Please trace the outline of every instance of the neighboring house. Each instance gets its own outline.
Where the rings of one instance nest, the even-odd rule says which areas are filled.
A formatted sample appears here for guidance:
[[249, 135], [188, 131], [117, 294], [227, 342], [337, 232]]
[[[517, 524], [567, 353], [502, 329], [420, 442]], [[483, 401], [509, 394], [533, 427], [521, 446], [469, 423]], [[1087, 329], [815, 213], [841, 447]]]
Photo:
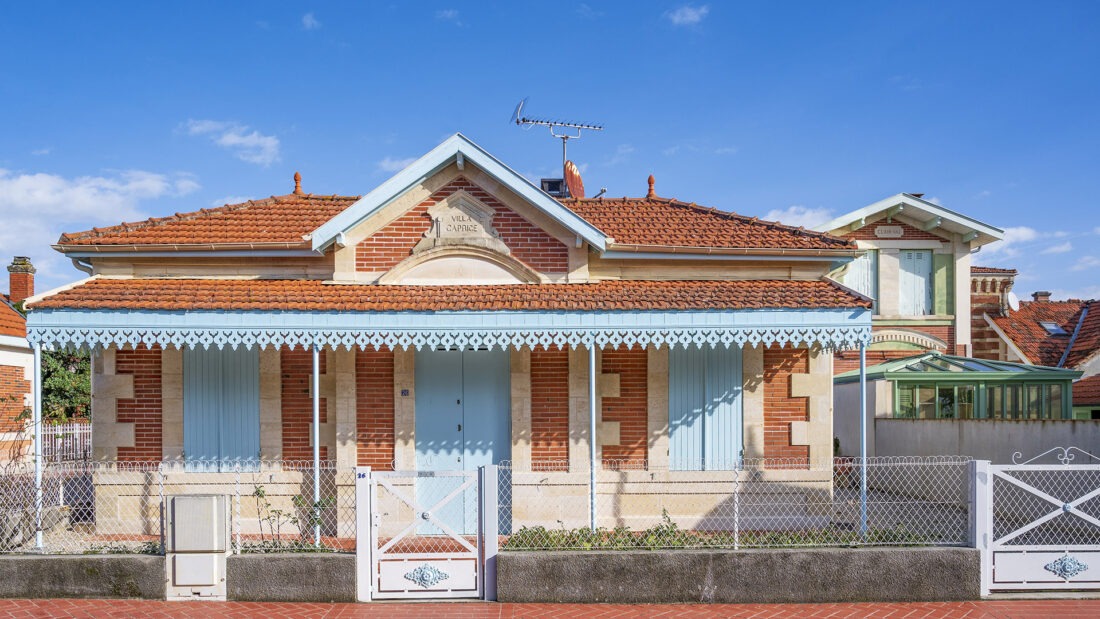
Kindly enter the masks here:
[[[88, 267], [91, 278], [31, 300], [28, 324], [32, 343], [93, 346], [93, 437], [95, 458], [140, 461], [185, 460], [201, 469], [211, 460], [310, 460], [315, 427], [322, 460], [387, 469], [466, 469], [507, 460], [518, 470], [546, 470], [547, 484], [589, 470], [590, 421], [595, 417], [598, 469], [733, 470], [743, 458], [787, 458], [775, 477], [806, 480], [811, 462], [825, 463], [825, 484], [832, 455], [832, 349], [857, 346], [869, 336], [871, 302], [824, 277], [831, 268], [860, 254], [853, 241], [656, 196], [652, 176], [644, 198], [554, 199], [461, 135], [455, 135], [363, 197], [305, 194], [298, 183], [289, 195], [62, 236], [55, 249]], [[540, 507], [582, 519], [576, 503], [541, 500]], [[319, 365], [319, 392], [311, 390], [314, 361]]]
[[1100, 375], [1100, 301], [1090, 300], [1051, 301], [1049, 292], [1041, 291], [1032, 294], [1032, 301], [1020, 302], [1015, 310], [1006, 297], [998, 307], [989, 307], [982, 317], [989, 335], [990, 345], [983, 350], [983, 357], [1037, 365], [1043, 365], [1078, 370], [1083, 378], [1074, 385], [1075, 418], [1093, 419], [1100, 418], [1093, 410], [1100, 410], [1100, 394], [1095, 377]]
[[8, 267], [9, 277], [9, 294], [0, 294], [0, 462], [18, 461], [27, 456], [30, 445], [27, 431], [29, 420], [25, 412], [31, 404], [31, 383], [33, 376], [33, 352], [26, 339], [26, 322], [24, 316], [14, 306], [33, 294], [35, 269], [27, 257], [16, 257]]
[[[815, 229], [854, 241], [864, 253], [857, 259], [834, 271], [830, 276], [850, 288], [875, 299], [872, 343], [867, 353], [867, 363], [874, 364], [927, 351], [966, 356], [972, 352], [971, 319], [971, 255], [981, 247], [1004, 237], [1002, 230], [952, 211], [922, 198], [922, 194], [900, 193], [842, 216]], [[834, 371], [840, 373], [858, 368], [858, 350], [837, 354]]]

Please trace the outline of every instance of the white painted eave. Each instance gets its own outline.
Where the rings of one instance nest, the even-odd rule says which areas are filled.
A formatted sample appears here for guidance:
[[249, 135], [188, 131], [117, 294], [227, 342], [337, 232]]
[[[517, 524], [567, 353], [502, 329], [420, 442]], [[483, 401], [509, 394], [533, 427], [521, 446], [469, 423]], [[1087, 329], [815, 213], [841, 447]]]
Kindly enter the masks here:
[[346, 232], [446, 166], [461, 161], [463, 166], [473, 165], [522, 197], [599, 251], [605, 251], [608, 238], [595, 227], [460, 133], [457, 133], [387, 180], [336, 216], [309, 234], [314, 251], [323, 250], [332, 244], [340, 233]]
[[901, 207], [897, 214], [904, 217], [921, 222], [931, 222], [939, 219], [944, 229], [965, 235], [968, 230], [978, 234], [970, 243], [974, 246], [981, 246], [1004, 238], [1004, 231], [1000, 229], [907, 193], [900, 193], [846, 214], [813, 228], [821, 232], [832, 232], [872, 218], [880, 213]]

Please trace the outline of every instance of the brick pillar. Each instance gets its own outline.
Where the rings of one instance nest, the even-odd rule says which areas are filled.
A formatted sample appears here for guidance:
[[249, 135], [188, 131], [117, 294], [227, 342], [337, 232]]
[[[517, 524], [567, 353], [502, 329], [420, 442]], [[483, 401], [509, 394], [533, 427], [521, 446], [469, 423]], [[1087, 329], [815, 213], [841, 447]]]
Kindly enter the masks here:
[[29, 258], [24, 256], [15, 256], [13, 261], [7, 268], [9, 275], [9, 282], [10, 298], [12, 303], [18, 303], [29, 297], [34, 295], [34, 275], [36, 271]]

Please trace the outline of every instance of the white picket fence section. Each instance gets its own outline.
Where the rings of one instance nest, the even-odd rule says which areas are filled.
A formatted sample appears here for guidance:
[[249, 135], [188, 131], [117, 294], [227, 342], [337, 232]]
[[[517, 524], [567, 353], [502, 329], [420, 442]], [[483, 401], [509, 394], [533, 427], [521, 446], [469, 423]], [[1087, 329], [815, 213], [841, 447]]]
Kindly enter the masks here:
[[44, 424], [42, 432], [43, 444], [43, 457], [46, 462], [76, 462], [89, 460], [91, 456], [92, 440], [92, 424], [85, 422], [75, 422], [62, 424]]

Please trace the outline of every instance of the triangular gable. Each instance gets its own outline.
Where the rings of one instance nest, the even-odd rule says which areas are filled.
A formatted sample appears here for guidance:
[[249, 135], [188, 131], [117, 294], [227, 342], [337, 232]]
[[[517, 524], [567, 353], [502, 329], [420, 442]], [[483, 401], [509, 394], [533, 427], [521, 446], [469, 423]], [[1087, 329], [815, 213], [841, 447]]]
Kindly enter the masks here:
[[922, 229], [929, 230], [939, 228], [961, 235], [964, 241], [978, 247], [1004, 238], [1004, 231], [1000, 229], [955, 212], [911, 194], [899, 193], [815, 227], [817, 231], [841, 234], [863, 227], [867, 223], [875, 220], [880, 214], [885, 213], [889, 216], [904, 215], [907, 219], [920, 223]]
[[469, 162], [502, 184], [601, 252], [606, 248], [607, 237], [596, 228], [461, 134], [457, 133], [452, 136], [311, 233], [313, 250], [321, 250], [333, 244], [340, 236], [368, 218], [436, 172], [453, 163], [462, 168]]

